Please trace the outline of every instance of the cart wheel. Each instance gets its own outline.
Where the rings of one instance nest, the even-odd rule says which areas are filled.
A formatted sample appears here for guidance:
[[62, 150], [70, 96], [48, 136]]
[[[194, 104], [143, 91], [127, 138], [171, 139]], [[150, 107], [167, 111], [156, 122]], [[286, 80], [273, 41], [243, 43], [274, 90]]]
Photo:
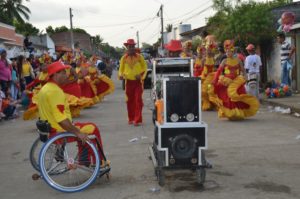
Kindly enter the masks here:
[[164, 171], [161, 169], [157, 169], [156, 171], [156, 175], [158, 180], [158, 184], [161, 186], [164, 186], [165, 184], [165, 178]]
[[199, 167], [201, 168], [197, 168], [196, 171], [197, 182], [199, 185], [203, 185], [205, 181], [206, 175], [206, 171], [204, 167]]

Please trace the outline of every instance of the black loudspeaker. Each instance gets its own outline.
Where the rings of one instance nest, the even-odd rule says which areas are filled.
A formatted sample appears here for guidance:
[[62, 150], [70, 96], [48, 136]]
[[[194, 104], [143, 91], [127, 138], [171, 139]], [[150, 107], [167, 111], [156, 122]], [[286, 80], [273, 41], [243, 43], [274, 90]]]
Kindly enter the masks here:
[[200, 149], [207, 149], [207, 125], [204, 123], [200, 124], [194, 123], [190, 125], [188, 126], [181, 126], [183, 127], [178, 126], [168, 125], [159, 125], [155, 127], [155, 131], [154, 142], [157, 147], [159, 151], [164, 151], [165, 153], [163, 160], [163, 164], [167, 166], [189, 166], [194, 165], [194, 166], [202, 164], [201, 159]]
[[165, 113], [164, 117], [166, 123], [187, 122], [201, 122], [201, 89], [200, 85], [201, 85], [200, 78], [192, 77], [170, 77], [164, 81], [164, 97]]

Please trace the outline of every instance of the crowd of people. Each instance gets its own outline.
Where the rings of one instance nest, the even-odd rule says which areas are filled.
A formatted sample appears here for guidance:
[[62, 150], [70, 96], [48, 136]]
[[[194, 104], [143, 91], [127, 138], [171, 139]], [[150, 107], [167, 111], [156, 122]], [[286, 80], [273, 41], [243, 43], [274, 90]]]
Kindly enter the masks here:
[[22, 117], [26, 120], [38, 117], [38, 112], [36, 98], [41, 87], [48, 81], [47, 68], [48, 65], [55, 61], [60, 61], [67, 65], [71, 66], [68, 70], [68, 80], [70, 81], [63, 86], [64, 91], [67, 95], [72, 113], [75, 117], [79, 115], [81, 109], [92, 105], [101, 101], [102, 98], [114, 90], [114, 86], [112, 80], [110, 79], [112, 71], [110, 68], [109, 59], [96, 56], [93, 56], [89, 58], [85, 57], [81, 52], [77, 52], [73, 53], [69, 52], [59, 54], [56, 59], [45, 53], [38, 57], [33, 54], [29, 54], [29, 56], [20, 55], [16, 57], [8, 59], [6, 50], [2, 48], [0, 50], [1, 57], [0, 62], [0, 80], [1, 86], [0, 109], [0, 119], [10, 119], [18, 117], [17, 106], [22, 106], [26, 109]]
[[[213, 35], [206, 35], [197, 48], [197, 55], [193, 54], [191, 41], [187, 41], [182, 45], [179, 40], [171, 40], [165, 47], [168, 53], [168, 57], [180, 57], [184, 58], [189, 57], [194, 59], [194, 67], [193, 76], [201, 78], [202, 86], [201, 90], [202, 104], [202, 111], [213, 110], [218, 110], [218, 116], [227, 118], [231, 120], [240, 120], [255, 115], [259, 107], [259, 80], [260, 82], [259, 76], [262, 65], [260, 56], [256, 54], [255, 47], [253, 44], [249, 44], [246, 49], [248, 55], [246, 57], [241, 48], [234, 46], [233, 40], [226, 40], [223, 45], [219, 44]], [[250, 81], [250, 77], [253, 73], [256, 74], [256, 86], [253, 91], [252, 87], [247, 87], [247, 82]]]

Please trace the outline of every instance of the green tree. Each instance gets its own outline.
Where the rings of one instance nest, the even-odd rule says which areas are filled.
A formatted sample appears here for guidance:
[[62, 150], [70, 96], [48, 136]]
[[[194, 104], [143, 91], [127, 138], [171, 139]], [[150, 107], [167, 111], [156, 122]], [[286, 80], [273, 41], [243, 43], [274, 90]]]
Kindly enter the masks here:
[[152, 46], [150, 44], [142, 42], [142, 43], [141, 47], [142, 45], [142, 49], [152, 48]]
[[82, 33], [89, 34], [83, 29], [79, 28], [75, 28], [74, 27], [73, 32]]
[[286, 4], [286, 0], [277, 0], [267, 3], [257, 3], [253, 1], [244, 2], [244, 3], [241, 2], [234, 7], [229, 1], [223, 0], [214, 0], [214, 8], [218, 11], [214, 16], [209, 18], [207, 24], [209, 32], [215, 35], [219, 41], [223, 42], [226, 39], [234, 39], [240, 46], [244, 47], [246, 43], [262, 44], [260, 42], [272, 40], [276, 32], [275, 28], [273, 24], [274, 23], [272, 14], [270, 11], [273, 7]]
[[56, 27], [54, 31], [56, 32], [54, 33], [67, 32], [70, 30], [65, 26], [64, 25], [60, 27]]
[[96, 49], [100, 49], [103, 41], [104, 39], [99, 35], [95, 35], [97, 36], [91, 37], [92, 45], [94, 45]]
[[15, 27], [16, 32], [20, 34], [27, 35], [27, 34], [30, 35], [35, 35], [35, 36], [39, 34], [40, 30], [32, 25], [31, 23], [25, 22], [27, 23], [22, 23], [16, 20], [15, 21], [14, 19], [13, 24]]
[[202, 42], [201, 38], [194, 38], [196, 39], [192, 39], [192, 48], [193, 52], [196, 52], [197, 48], [199, 45], [199, 44], [203, 43]]
[[55, 32], [55, 31], [51, 25], [49, 25], [49, 26], [45, 28], [47, 33], [50, 35], [54, 34]]
[[166, 29], [167, 32], [172, 32], [173, 25], [171, 24], [167, 24]]
[[[15, 18], [18, 22], [23, 23], [25, 23], [24, 18], [27, 20], [29, 20], [29, 14], [31, 13], [28, 7], [24, 6], [23, 4], [23, 0], [0, 0], [0, 13], [1, 21], [8, 24], [13, 25], [13, 21]], [[30, 0], [25, 0], [28, 1]]]

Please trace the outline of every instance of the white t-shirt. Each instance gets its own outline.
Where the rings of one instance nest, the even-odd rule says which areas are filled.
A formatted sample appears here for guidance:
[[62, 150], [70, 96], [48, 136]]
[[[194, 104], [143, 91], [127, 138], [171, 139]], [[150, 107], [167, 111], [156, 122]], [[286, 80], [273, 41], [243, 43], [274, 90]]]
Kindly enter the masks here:
[[258, 73], [260, 72], [260, 68], [262, 64], [260, 57], [261, 56], [259, 56], [255, 54], [253, 55], [248, 55], [245, 60], [245, 69], [248, 69], [248, 73]]
[[99, 63], [100, 63], [104, 62], [101, 60], [97, 60], [95, 66], [97, 67]]

